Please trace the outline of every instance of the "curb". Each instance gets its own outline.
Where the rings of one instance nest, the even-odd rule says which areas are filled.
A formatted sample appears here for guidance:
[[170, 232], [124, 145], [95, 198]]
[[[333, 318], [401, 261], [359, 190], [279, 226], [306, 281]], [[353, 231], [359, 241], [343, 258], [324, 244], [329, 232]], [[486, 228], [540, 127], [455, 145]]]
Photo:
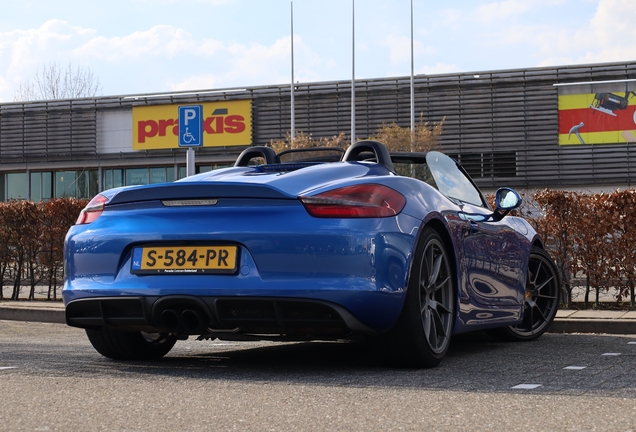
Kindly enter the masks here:
[[3, 301], [0, 305], [0, 320], [5, 320], [50, 323], [55, 323], [66, 324], [64, 305], [60, 301], [59, 305], [30, 305], [31, 302], [16, 302], [14, 305]]
[[636, 320], [626, 319], [569, 319], [557, 318], [546, 332], [553, 333], [594, 333], [617, 334], [636, 334]]

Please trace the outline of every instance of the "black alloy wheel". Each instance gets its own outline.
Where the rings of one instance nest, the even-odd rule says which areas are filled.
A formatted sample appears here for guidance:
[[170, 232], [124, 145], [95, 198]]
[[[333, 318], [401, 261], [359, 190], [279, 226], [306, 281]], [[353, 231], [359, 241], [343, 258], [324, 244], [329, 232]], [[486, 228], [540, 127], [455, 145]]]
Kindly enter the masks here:
[[530, 254], [526, 282], [523, 321], [519, 324], [502, 329], [499, 335], [509, 340], [518, 341], [529, 341], [537, 339], [547, 330], [554, 320], [560, 301], [560, 279], [556, 266], [549, 255], [541, 248], [533, 247]]
[[404, 308], [399, 321], [388, 335], [390, 347], [395, 356], [394, 361], [398, 366], [415, 367], [433, 367], [440, 363], [449, 348], [455, 318], [456, 294], [452, 263], [443, 240], [433, 228], [425, 227], [418, 245], [409, 282]]

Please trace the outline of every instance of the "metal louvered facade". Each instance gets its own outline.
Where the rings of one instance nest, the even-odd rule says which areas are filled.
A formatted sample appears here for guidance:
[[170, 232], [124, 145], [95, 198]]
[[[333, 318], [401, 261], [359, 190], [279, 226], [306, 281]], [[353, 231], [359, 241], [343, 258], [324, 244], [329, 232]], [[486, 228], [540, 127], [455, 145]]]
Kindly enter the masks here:
[[0, 164], [20, 162], [53, 161], [63, 161], [81, 158], [90, 158], [96, 156], [96, 101], [83, 101], [79, 103], [72, 101], [51, 102], [16, 104], [6, 104], [0, 106]]
[[[636, 62], [437, 75], [417, 75], [414, 80], [415, 114], [426, 122], [444, 122], [441, 144], [443, 151], [459, 159], [480, 186], [490, 188], [505, 185], [521, 188], [557, 187], [562, 188], [633, 186], [636, 142], [559, 146], [559, 114], [558, 101], [560, 84], [635, 80]], [[251, 100], [252, 145], [261, 145], [286, 136], [291, 127], [289, 85], [184, 93], [0, 104], [0, 176], [10, 172], [92, 167], [102, 169], [117, 166], [150, 166], [163, 163], [185, 164], [184, 150], [133, 151], [127, 140], [127, 126], [119, 131], [107, 130], [110, 123], [99, 120], [112, 114], [125, 118], [135, 106], [174, 104], [181, 105], [213, 101]], [[295, 88], [295, 130], [310, 134], [316, 138], [332, 136], [342, 132], [349, 136], [351, 124], [351, 81], [297, 84]], [[356, 80], [356, 138], [371, 136], [383, 123], [396, 123], [404, 127], [410, 126], [410, 77]], [[197, 148], [197, 163], [231, 162], [244, 147]], [[118, 147], [98, 142], [104, 137], [120, 137]], [[118, 151], [107, 151], [109, 145]]]

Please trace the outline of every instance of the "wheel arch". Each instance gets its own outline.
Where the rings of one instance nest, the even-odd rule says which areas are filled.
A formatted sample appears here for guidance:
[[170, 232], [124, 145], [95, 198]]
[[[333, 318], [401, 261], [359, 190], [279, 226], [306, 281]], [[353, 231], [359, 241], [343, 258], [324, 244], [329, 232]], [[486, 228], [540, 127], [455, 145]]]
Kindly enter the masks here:
[[459, 292], [459, 268], [457, 260], [457, 254], [449, 231], [445, 223], [438, 219], [432, 219], [423, 226], [425, 227], [429, 226], [435, 230], [439, 234], [443, 241], [450, 259], [450, 263], [452, 267], [452, 272], [454, 279], [453, 288], [454, 286], [455, 306], [455, 315], [453, 325], [453, 329], [454, 329], [459, 318], [460, 305]]
[[[420, 232], [423, 232], [423, 229], [427, 227], [431, 227], [439, 234], [443, 241], [446, 248], [449, 253], [451, 259], [451, 263], [453, 266], [453, 270], [457, 271], [457, 266], [455, 249], [449, 232], [445, 224], [441, 220], [437, 219], [432, 219], [425, 223]], [[457, 283], [457, 279], [455, 282]]]
[[[422, 235], [426, 228], [429, 227], [436, 231], [436, 232], [441, 238], [448, 254], [449, 255], [454, 277], [454, 288], [457, 301], [455, 303], [456, 320], [459, 313], [458, 276], [458, 267], [456, 251], [448, 228], [444, 221], [438, 218], [432, 217], [427, 220], [423, 221], [418, 233], [416, 241], [414, 242], [413, 249], [411, 256], [415, 258], [415, 252], [419, 244]], [[415, 264], [414, 259], [411, 258], [407, 276], [407, 282], [410, 278]]]
[[541, 249], [545, 250], [545, 248], [542, 240], [541, 240], [538, 236], [533, 239], [532, 244], [533, 247], [537, 247]]

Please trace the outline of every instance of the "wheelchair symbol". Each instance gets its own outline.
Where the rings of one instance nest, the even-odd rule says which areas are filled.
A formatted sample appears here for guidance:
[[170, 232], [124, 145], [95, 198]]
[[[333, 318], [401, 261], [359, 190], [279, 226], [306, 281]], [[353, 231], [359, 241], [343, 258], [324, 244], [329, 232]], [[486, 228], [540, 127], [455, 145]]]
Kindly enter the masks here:
[[185, 133], [183, 134], [182, 141], [187, 144], [192, 143], [194, 140], [195, 142], [195, 137], [189, 132], [189, 128], [188, 127], [184, 128], [186, 129]]

